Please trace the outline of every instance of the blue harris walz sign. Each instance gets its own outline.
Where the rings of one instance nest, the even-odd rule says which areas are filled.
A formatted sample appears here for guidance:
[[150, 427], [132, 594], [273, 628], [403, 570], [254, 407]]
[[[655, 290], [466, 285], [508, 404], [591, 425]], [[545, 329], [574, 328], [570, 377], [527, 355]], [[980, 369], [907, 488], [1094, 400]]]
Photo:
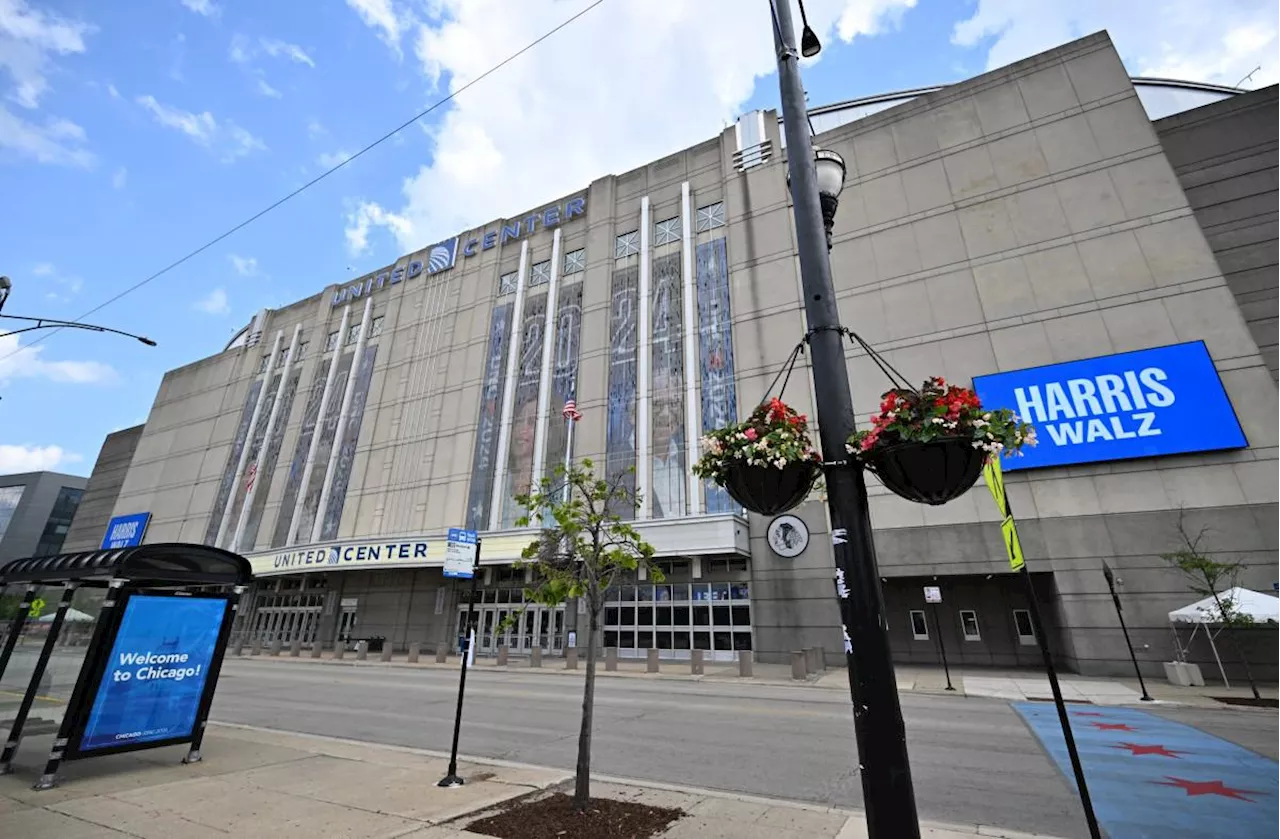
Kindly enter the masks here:
[[141, 545], [151, 514], [148, 512], [137, 513], [113, 517], [110, 521], [101, 546], [101, 550], [111, 550]]
[[1038, 446], [1024, 449], [1025, 456], [1005, 459], [1005, 471], [1246, 447], [1247, 441], [1204, 343], [1199, 341], [977, 377], [973, 386], [985, 406], [1010, 408], [1037, 429]]

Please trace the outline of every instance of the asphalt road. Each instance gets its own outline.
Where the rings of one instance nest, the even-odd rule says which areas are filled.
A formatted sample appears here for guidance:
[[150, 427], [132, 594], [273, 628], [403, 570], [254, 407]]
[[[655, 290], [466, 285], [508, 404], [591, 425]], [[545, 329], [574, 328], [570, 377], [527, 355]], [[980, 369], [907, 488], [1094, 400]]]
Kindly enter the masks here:
[[[861, 806], [850, 709], [845, 692], [812, 688], [601, 677], [598, 681], [593, 766], [599, 773], [841, 806]], [[904, 694], [902, 698], [920, 818], [959, 823], [981, 823], [1063, 837], [1087, 836], [1076, 796], [1017, 714], [1004, 701]], [[450, 744], [457, 686], [456, 671], [227, 661], [211, 714], [214, 720], [446, 751]], [[475, 671], [470, 674], [460, 751], [464, 754], [566, 768], [574, 766], [582, 681], [571, 676]], [[1278, 721], [1271, 713], [1185, 709], [1160, 712], [1274, 757]]]

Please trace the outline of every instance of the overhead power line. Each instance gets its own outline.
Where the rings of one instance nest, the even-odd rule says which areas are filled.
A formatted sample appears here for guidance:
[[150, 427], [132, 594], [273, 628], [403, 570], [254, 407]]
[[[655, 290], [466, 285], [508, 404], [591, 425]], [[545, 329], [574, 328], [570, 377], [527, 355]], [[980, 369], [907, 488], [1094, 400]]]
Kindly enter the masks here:
[[[147, 285], [231, 236], [294, 198], [454, 99], [459, 95], [540, 44], [602, 4], [605, 0], [595, 0], [592, 3], [469, 81], [327, 170], [202, 245], [75, 318], [73, 322], [79, 322]], [[31, 346], [44, 340], [62, 329], [58, 328], [24, 346]], [[20, 347], [0, 358], [0, 362], [17, 354], [25, 347]]]

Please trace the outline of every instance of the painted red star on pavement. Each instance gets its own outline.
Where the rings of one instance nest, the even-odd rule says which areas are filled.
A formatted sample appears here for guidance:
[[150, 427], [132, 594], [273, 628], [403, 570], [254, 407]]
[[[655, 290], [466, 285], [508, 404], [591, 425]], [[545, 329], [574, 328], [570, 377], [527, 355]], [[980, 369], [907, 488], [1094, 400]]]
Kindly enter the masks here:
[[1127, 724], [1119, 723], [1111, 723], [1095, 722], [1090, 724], [1100, 730], [1114, 730], [1132, 732], [1136, 730]]
[[1196, 781], [1178, 778], [1166, 775], [1167, 781], [1154, 781], [1150, 783], [1184, 789], [1189, 797], [1204, 795], [1217, 795], [1241, 800], [1252, 803], [1256, 803], [1251, 799], [1244, 796], [1263, 794], [1261, 792], [1227, 787], [1221, 780], [1207, 781]]
[[1129, 749], [1132, 756], [1145, 755], [1159, 755], [1179, 759], [1179, 756], [1185, 752], [1171, 750], [1161, 745], [1145, 745], [1124, 742], [1111, 747], [1118, 749]]

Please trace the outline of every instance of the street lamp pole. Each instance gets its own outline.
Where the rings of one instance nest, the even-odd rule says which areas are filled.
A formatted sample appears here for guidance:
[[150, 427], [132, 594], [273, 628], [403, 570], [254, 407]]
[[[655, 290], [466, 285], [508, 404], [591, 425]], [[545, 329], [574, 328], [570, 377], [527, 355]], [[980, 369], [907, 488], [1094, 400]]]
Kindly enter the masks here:
[[[838, 154], [813, 151], [788, 0], [771, 0], [789, 173], [816, 399], [816, 415], [823, 457], [827, 463], [826, 482], [836, 574], [836, 585], [853, 706], [860, 776], [870, 839], [918, 839], [920, 834], [907, 751], [904, 726], [890, 653], [863, 471], [847, 460], [845, 441], [855, 428], [844, 347], [827, 246], [844, 169]], [[805, 53], [814, 54], [820, 46], [806, 34]]]

